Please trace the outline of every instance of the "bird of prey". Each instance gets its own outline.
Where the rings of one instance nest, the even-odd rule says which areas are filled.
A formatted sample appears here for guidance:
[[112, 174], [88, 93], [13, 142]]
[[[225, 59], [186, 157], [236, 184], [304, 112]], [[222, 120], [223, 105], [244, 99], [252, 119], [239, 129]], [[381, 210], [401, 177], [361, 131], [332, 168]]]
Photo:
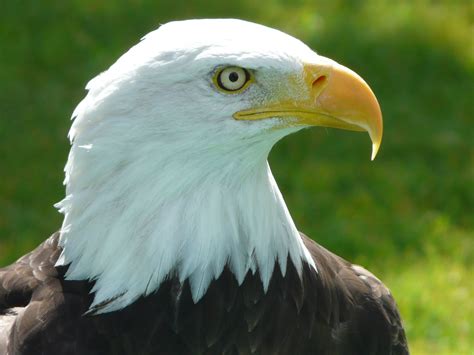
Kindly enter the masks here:
[[273, 145], [282, 138], [312, 125], [369, 132], [374, 159], [382, 139], [382, 115], [376, 99], [368, 85], [354, 72], [316, 53], [302, 42], [282, 32], [261, 25], [232, 19], [178, 21], [169, 23], [148, 34], [104, 72], [88, 83], [86, 96], [74, 111], [69, 137], [72, 144], [65, 169], [66, 197], [56, 206], [65, 217], [61, 228], [34, 250], [0, 271], [0, 353], [9, 355], [140, 354], [283, 354], [408, 354], [407, 343], [397, 306], [388, 289], [369, 271], [345, 261], [297, 231], [266, 160]]

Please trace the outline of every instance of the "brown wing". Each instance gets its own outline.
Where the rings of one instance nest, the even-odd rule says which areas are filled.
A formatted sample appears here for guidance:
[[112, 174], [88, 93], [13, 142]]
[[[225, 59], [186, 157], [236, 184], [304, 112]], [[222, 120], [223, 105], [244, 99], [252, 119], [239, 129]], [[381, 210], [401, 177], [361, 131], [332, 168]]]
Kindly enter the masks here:
[[[88, 292], [74, 292], [74, 283], [70, 283], [72, 292], [64, 292], [61, 269], [54, 266], [61, 250], [58, 246], [59, 234], [55, 233], [33, 251], [21, 258], [15, 263], [0, 270], [0, 326], [3, 320], [4, 327], [0, 329], [0, 354], [43, 354], [45, 349], [52, 350], [47, 353], [62, 354], [74, 354], [81, 353], [81, 337], [77, 334], [81, 325], [77, 320], [87, 308], [88, 299], [80, 296]], [[65, 322], [64, 319], [71, 319], [75, 322]]]
[[43, 281], [50, 277], [53, 272], [52, 267], [57, 256], [57, 237], [53, 236], [42, 244], [32, 252], [24, 256], [14, 263], [4, 268], [0, 269], [0, 354], [6, 354], [12, 351], [7, 351], [8, 346], [13, 344], [12, 337], [17, 323], [23, 319], [25, 311], [30, 303], [33, 293]]
[[24, 307], [28, 305], [31, 299], [33, 291], [46, 279], [56, 275], [56, 271], [54, 268], [54, 264], [58, 257], [60, 252], [57, 246], [58, 238], [58, 234], [55, 234], [38, 246], [35, 250], [19, 259], [18, 261], [4, 268], [0, 268], [0, 314], [10, 308], [17, 307]]
[[340, 298], [339, 306], [332, 309], [339, 309], [340, 325], [334, 329], [333, 335], [338, 345], [338, 353], [345, 354], [391, 354], [396, 355], [409, 353], [406, 337], [399, 312], [395, 302], [388, 288], [370, 272], [360, 266], [354, 265], [335, 255], [302, 234], [303, 241], [310, 252], [319, 270], [318, 274], [327, 289], [335, 289], [334, 293]]

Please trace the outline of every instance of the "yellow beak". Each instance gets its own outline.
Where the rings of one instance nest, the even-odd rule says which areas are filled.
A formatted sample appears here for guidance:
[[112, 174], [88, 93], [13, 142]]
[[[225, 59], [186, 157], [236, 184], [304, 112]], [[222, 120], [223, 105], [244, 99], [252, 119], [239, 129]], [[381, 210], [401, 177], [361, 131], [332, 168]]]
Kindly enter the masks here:
[[287, 120], [289, 125], [297, 125], [322, 126], [357, 131], [367, 131], [372, 141], [372, 161], [375, 157], [382, 141], [383, 126], [381, 110], [375, 96], [370, 88], [362, 78], [349, 69], [328, 59], [321, 65], [309, 64], [304, 66], [304, 87], [301, 91], [308, 94], [303, 95], [302, 99], [281, 100], [263, 107], [240, 111], [234, 114], [235, 120], [258, 120], [268, 118], [281, 118]]

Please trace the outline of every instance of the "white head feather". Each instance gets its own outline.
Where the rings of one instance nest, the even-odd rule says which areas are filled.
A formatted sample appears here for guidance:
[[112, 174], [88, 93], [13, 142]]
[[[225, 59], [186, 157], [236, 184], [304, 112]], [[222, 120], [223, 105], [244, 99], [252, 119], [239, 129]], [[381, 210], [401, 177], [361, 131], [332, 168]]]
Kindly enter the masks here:
[[[141, 296], [154, 292], [169, 275], [176, 274], [183, 281], [189, 279], [194, 302], [200, 299], [213, 279], [228, 265], [240, 283], [248, 271], [258, 272], [266, 290], [276, 261], [284, 274], [288, 255], [299, 271], [303, 261], [315, 266], [302, 242], [267, 163], [267, 157], [273, 145], [284, 136], [299, 129], [295, 127], [272, 129], [280, 123], [275, 119], [248, 122], [232, 119], [234, 113], [271, 97], [285, 74], [301, 75], [303, 61], [316, 60], [318, 56], [299, 40], [273, 29], [239, 20], [192, 20], [166, 24], [148, 35], [107, 70], [87, 84], [88, 94], [73, 113], [74, 122], [69, 133], [72, 145], [65, 171], [66, 198], [57, 205], [64, 217], [60, 243], [64, 249], [58, 264], [70, 264], [67, 278], [96, 280], [94, 306], [107, 303], [99, 312], [107, 312], [123, 308]], [[224, 65], [235, 65], [255, 70], [256, 82], [243, 93], [231, 95], [221, 93], [213, 86], [212, 75], [216, 68]]]

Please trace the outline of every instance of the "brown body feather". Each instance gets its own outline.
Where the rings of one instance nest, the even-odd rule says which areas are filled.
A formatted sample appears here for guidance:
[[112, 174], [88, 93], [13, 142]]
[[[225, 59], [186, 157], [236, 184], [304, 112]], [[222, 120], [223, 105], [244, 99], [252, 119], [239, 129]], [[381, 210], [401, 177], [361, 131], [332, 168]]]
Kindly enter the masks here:
[[53, 266], [59, 255], [58, 234], [54, 235], [36, 249], [13, 264], [0, 270], [0, 325], [2, 318], [12, 324], [11, 330], [0, 328], [0, 354], [4, 355], [149, 354], [257, 354], [261, 355], [290, 354], [408, 354], [407, 342], [396, 305], [387, 288], [369, 272], [336, 256], [303, 235], [303, 240], [315, 261], [319, 272], [305, 264], [301, 279], [289, 259], [284, 277], [276, 265], [268, 291], [264, 292], [259, 276], [249, 273], [240, 287], [230, 271], [226, 268], [218, 279], [213, 281], [205, 295], [197, 304], [193, 303], [188, 283], [181, 284], [172, 276], [154, 293], [119, 311], [97, 315], [85, 315], [92, 300], [90, 293], [93, 283], [85, 281], [65, 281], [64, 276], [66, 269]]

